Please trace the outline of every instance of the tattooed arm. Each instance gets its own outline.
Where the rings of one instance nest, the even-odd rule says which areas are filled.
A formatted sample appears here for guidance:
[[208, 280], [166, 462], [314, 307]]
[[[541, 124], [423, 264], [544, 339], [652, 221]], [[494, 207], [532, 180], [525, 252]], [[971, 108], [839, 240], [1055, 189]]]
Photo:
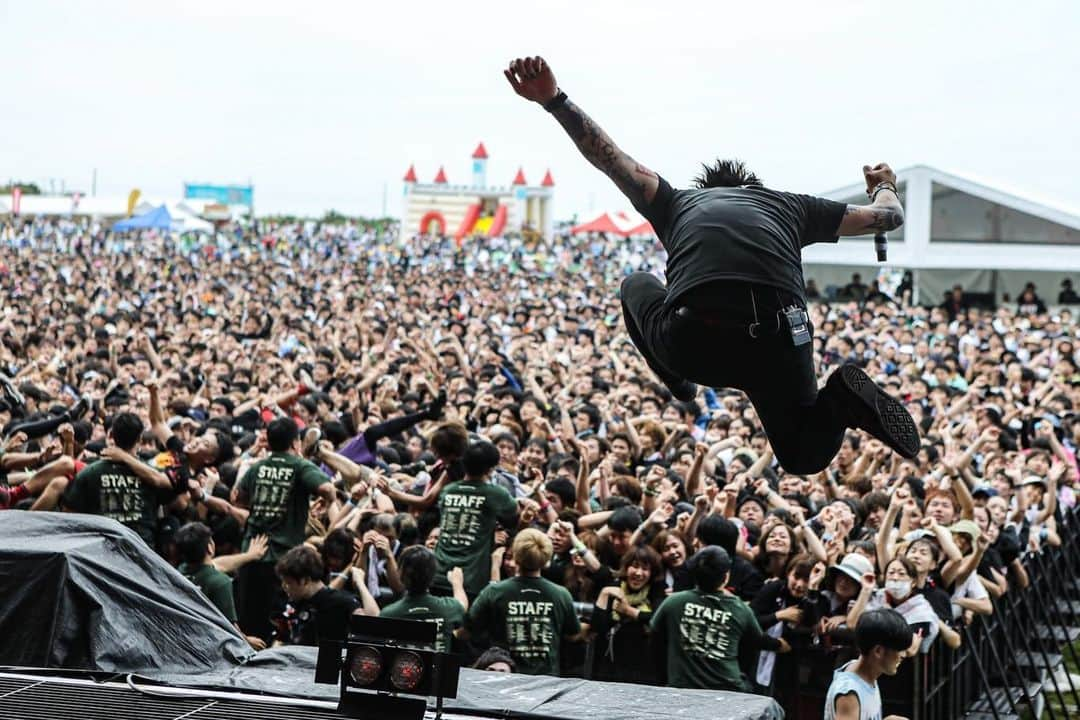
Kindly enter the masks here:
[[895, 229], [904, 223], [904, 215], [903, 208], [896, 194], [890, 190], [883, 190], [878, 194], [874, 203], [866, 206], [848, 205], [839, 227], [837, 234], [843, 236], [870, 235], [879, 232], [887, 232]]
[[[894, 230], [904, 223], [903, 207], [896, 193], [890, 189], [879, 189], [871, 205], [866, 206], [848, 205], [837, 232], [841, 236], [865, 235]], [[863, 170], [868, 192], [873, 190], [882, 182], [890, 183], [895, 187], [896, 175], [886, 164], [880, 164], [872, 168], [866, 165]]]
[[636, 207], [644, 207], [652, 202], [658, 187], [658, 177], [656, 173], [641, 165], [620, 149], [608, 135], [579, 106], [568, 100], [552, 113], [588, 161], [608, 176]]
[[[551, 112], [588, 161], [607, 175], [635, 206], [641, 208], [650, 204], [655, 196], [659, 182], [657, 174], [640, 164], [620, 149], [608, 135], [579, 107], [574, 102], [567, 100]], [[504, 74], [517, 94], [542, 105], [550, 101], [558, 95], [559, 91], [552, 71], [543, 59], [537, 57], [514, 60]]]

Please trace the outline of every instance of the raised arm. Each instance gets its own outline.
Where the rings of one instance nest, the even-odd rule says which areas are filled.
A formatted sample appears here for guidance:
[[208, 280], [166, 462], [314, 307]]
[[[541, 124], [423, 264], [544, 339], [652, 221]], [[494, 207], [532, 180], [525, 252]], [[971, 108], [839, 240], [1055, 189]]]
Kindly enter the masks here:
[[874, 167], [864, 166], [863, 170], [868, 192], [871, 196], [871, 204], [863, 206], [848, 205], [837, 232], [841, 236], [851, 236], [866, 235], [894, 230], [904, 223], [904, 211], [896, 191], [896, 176], [889, 166], [883, 163]]
[[159, 392], [159, 386], [157, 380], [152, 380], [146, 383], [146, 386], [149, 391], [150, 406], [149, 411], [149, 418], [152, 434], [164, 445], [173, 434], [166, 424], [160, 401]]
[[658, 174], [641, 165], [620, 149], [608, 135], [579, 107], [568, 99], [558, 87], [552, 70], [541, 57], [533, 57], [513, 60], [504, 74], [517, 94], [524, 98], [540, 104], [552, 113], [588, 161], [608, 176], [636, 207], [641, 208], [650, 204], [658, 191]]

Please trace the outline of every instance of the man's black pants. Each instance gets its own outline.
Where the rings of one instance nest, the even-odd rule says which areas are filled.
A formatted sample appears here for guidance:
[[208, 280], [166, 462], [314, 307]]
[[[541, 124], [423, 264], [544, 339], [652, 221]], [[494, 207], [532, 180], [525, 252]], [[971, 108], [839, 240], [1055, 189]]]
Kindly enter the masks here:
[[[841, 407], [826, 387], [819, 394], [813, 363], [813, 341], [796, 347], [781, 309], [802, 302], [788, 293], [770, 286], [723, 281], [697, 287], [674, 303], [667, 303], [667, 290], [658, 278], [648, 273], [633, 273], [622, 282], [621, 297], [625, 323], [631, 338], [652, 370], [670, 387], [685, 379], [705, 386], [736, 388], [748, 394], [782, 468], [794, 474], [812, 474], [825, 469], [839, 450], [846, 428]], [[756, 322], [755, 337], [751, 336], [750, 327]]]

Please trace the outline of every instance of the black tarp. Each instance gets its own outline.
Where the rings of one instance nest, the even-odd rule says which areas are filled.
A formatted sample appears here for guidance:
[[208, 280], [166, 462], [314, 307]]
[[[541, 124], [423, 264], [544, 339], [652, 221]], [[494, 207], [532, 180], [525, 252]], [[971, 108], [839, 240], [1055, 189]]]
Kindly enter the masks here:
[[[278, 648], [256, 653], [194, 586], [152, 551], [134, 533], [113, 521], [85, 515], [0, 511], [0, 666], [71, 668], [133, 674], [151, 681], [192, 688], [221, 689], [325, 700], [337, 698], [337, 687], [313, 684], [316, 649], [301, 647]], [[684, 690], [541, 676], [513, 675], [462, 670], [458, 699], [446, 702], [447, 709], [491, 717], [562, 718], [569, 720], [708, 718], [739, 720], [772, 720], [782, 718], [781, 709], [770, 698], [734, 693]]]
[[249, 645], [198, 589], [149, 548], [136, 533], [109, 519], [78, 514], [0, 511], [0, 638], [0, 663], [17, 666], [73, 668], [122, 672], [164, 672], [187, 673], [216, 669], [254, 655]]

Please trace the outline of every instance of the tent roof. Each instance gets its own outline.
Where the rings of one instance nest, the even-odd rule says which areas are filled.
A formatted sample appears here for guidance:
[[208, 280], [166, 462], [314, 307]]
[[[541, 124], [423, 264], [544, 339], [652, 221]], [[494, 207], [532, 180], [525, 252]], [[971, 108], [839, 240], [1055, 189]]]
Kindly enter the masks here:
[[121, 231], [143, 229], [158, 229], [167, 230], [171, 228], [172, 223], [172, 219], [165, 205], [162, 205], [147, 212], [119, 222], [113, 225], [113, 231]]
[[[915, 176], [924, 177], [935, 184], [956, 190], [1011, 209], [1076, 229], [1080, 229], [1080, 210], [1066, 208], [1057, 203], [1035, 198], [1033, 194], [1003, 187], [1000, 183], [991, 184], [967, 174], [959, 174], [924, 165], [916, 165], [896, 171], [898, 185]], [[822, 196], [831, 199], [848, 199], [854, 197], [865, 197], [865, 185], [860, 182], [823, 193]]]
[[[74, 206], [73, 197], [65, 195], [29, 195], [23, 194], [20, 203], [20, 215], [68, 216], [72, 215], [83, 216], [121, 217], [127, 216], [128, 199], [126, 195], [106, 196], [80, 197], [78, 205]], [[11, 195], [0, 195], [0, 212], [10, 212], [11, 204]]]
[[[888, 265], [913, 269], [966, 269], [1052, 271], [1074, 272], [1080, 270], [1080, 213], [960, 175], [923, 165], [917, 165], [897, 171], [897, 180], [905, 210], [905, 224], [890, 237]], [[811, 265], [873, 265], [874, 254], [869, 245], [872, 237], [867, 235], [856, 238], [843, 238], [838, 243], [813, 245], [804, 249], [804, 263]], [[844, 202], [865, 204], [865, 185], [857, 183], [824, 193], [824, 197]]]
[[598, 232], [621, 235], [625, 237], [653, 233], [651, 226], [639, 216], [620, 211], [612, 212], [601, 212], [577, 225], [571, 228], [571, 233], [576, 234]]

